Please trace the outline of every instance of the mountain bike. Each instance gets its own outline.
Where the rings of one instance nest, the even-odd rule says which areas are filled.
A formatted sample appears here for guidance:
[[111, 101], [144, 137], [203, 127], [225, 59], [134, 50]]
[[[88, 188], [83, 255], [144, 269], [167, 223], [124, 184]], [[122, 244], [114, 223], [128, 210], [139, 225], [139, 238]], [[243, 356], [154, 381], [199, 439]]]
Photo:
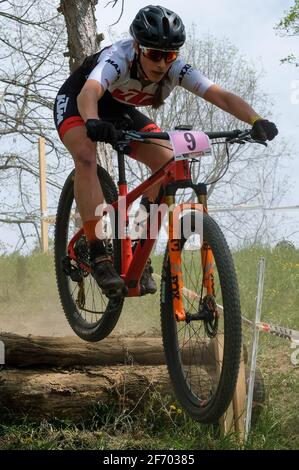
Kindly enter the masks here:
[[[174, 131], [157, 133], [119, 130], [116, 147], [118, 162], [118, 190], [111, 177], [102, 167], [98, 166], [97, 171], [104, 195], [107, 210], [103, 210], [102, 225], [114, 227], [113, 235], [105, 239], [107, 251], [112, 257], [114, 265], [125, 281], [126, 291], [116, 298], [105, 298], [92, 276], [87, 243], [74, 199], [74, 170], [66, 180], [59, 200], [55, 231], [55, 262], [57, 283], [60, 299], [68, 322], [78, 336], [87, 341], [99, 341], [109, 335], [115, 326], [121, 313], [125, 297], [140, 297], [139, 282], [163, 222], [163, 215], [158, 208], [166, 207], [168, 226], [168, 239], [163, 261], [160, 290], [160, 306], [162, 337], [167, 366], [176, 396], [184, 409], [195, 419], [203, 423], [215, 422], [224, 414], [232, 399], [238, 375], [242, 340], [240, 303], [238, 285], [232, 257], [224, 236], [218, 225], [208, 214], [207, 199], [207, 184], [193, 182], [191, 168], [199, 162], [201, 157], [211, 152], [212, 145], [222, 139], [229, 158], [229, 145], [256, 142], [250, 136], [250, 130], [241, 131], [207, 132], [194, 131], [188, 126], [181, 126]], [[152, 143], [151, 139], [160, 139], [163, 146], [171, 140], [174, 157], [145, 181], [128, 193], [125, 170], [125, 156], [132, 142]], [[128, 209], [148, 188], [160, 183], [160, 190], [141, 237], [133, 241], [130, 235]], [[195, 202], [176, 204], [177, 191], [182, 189], [194, 193]], [[156, 226], [155, 236], [151, 236], [152, 219]]]

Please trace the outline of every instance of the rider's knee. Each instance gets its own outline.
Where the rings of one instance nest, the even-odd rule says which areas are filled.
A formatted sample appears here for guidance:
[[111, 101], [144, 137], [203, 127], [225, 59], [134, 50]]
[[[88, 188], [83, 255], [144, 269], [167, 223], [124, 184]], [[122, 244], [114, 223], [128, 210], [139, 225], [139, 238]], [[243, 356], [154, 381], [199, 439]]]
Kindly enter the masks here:
[[96, 167], [96, 154], [88, 149], [83, 147], [83, 148], [78, 149], [74, 157], [75, 165], [76, 170], [85, 172], [94, 171]]
[[167, 151], [163, 151], [163, 148], [161, 153], [160, 151], [158, 158], [151, 160], [150, 158], [147, 163], [147, 164], [152, 172], [154, 172], [156, 171], [169, 161], [173, 157], [173, 153], [166, 150]]

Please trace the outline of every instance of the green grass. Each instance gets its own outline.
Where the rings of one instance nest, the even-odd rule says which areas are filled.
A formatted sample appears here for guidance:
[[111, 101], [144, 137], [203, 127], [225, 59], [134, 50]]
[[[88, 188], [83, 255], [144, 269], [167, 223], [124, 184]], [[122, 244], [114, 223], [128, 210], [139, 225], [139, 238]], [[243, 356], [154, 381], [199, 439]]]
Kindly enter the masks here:
[[[99, 406], [91, 420], [79, 423], [54, 420], [35, 423], [26, 418], [17, 420], [13, 417], [0, 424], [0, 449], [193, 449], [237, 449], [240, 445], [233, 434], [224, 438], [219, 436], [218, 429], [212, 426], [201, 426], [190, 419], [166, 397], [154, 393], [149, 401], [141, 409], [120, 411], [112, 406]], [[52, 255], [36, 254], [29, 257], [14, 255], [0, 258], [0, 286], [1, 330], [23, 334], [64, 335], [73, 333], [65, 321], [57, 296]], [[255, 420], [246, 448], [253, 449], [295, 449], [299, 447], [299, 420], [297, 411], [299, 403], [298, 367], [291, 364], [290, 356], [293, 351], [287, 341], [260, 332], [258, 366], [262, 372], [268, 393], [268, 401], [259, 418]], [[298, 288], [299, 274], [299, 250], [275, 250], [259, 247], [237, 251], [234, 255], [241, 295], [242, 312], [250, 319], [254, 318], [256, 298], [258, 260], [263, 255], [266, 260], [266, 270], [262, 316], [263, 321], [299, 330], [299, 292]], [[159, 310], [159, 294], [137, 299], [128, 299], [116, 330], [116, 334], [159, 334], [160, 329]], [[159, 273], [163, 257], [155, 257], [153, 261], [155, 272]], [[245, 338], [249, 342], [251, 332], [245, 327]]]
[[285, 249], [277, 249], [271, 250], [267, 248], [257, 247], [239, 251], [234, 254], [235, 264], [238, 276], [241, 299], [242, 311], [254, 319], [257, 288], [257, 284], [258, 262], [261, 256], [265, 258], [265, 277], [263, 301], [262, 316], [263, 321], [270, 322], [299, 330], [299, 291], [298, 287], [299, 283], [299, 250]]
[[200, 425], [183, 414], [179, 407], [174, 408], [166, 398], [154, 394], [146, 407], [141, 410], [133, 412], [129, 410], [120, 411], [110, 406], [100, 406], [91, 420], [79, 423], [57, 420], [34, 422], [25, 417], [21, 420], [15, 421], [12, 416], [10, 422], [0, 424], [0, 449], [21, 449], [25, 450], [38, 449], [89, 449], [106, 450], [121, 449], [125, 450], [136, 449], [158, 450], [163, 449], [183, 450], [250, 449], [297, 449], [299, 442], [295, 430], [298, 425], [298, 419], [295, 414], [286, 416], [278, 414], [269, 406], [265, 408], [253, 428], [247, 443], [243, 446], [238, 440], [236, 434], [232, 433], [224, 437], [220, 437], [218, 427], [210, 425]]

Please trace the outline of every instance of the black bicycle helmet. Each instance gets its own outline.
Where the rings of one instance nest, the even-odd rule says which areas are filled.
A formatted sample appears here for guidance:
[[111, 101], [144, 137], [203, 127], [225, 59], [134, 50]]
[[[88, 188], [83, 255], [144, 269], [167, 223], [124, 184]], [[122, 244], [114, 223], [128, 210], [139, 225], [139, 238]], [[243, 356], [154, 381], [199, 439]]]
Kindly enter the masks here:
[[184, 24], [181, 19], [177, 14], [166, 8], [158, 6], [149, 5], [139, 10], [130, 27], [130, 33], [135, 40], [142, 46], [169, 50], [177, 50], [184, 44], [186, 37]]

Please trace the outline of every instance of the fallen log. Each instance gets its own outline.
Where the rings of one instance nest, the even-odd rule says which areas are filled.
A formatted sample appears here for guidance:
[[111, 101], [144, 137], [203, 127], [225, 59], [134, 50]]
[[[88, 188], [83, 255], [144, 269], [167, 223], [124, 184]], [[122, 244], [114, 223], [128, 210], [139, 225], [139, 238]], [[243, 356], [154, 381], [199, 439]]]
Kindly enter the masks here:
[[[167, 402], [165, 396], [169, 397], [168, 401], [175, 401], [173, 390], [166, 366], [123, 366], [106, 367], [98, 366], [91, 366], [72, 369], [17, 369], [5, 368], [0, 371], [0, 415], [3, 419], [11, 414], [15, 417], [27, 415], [30, 419], [37, 420], [52, 418], [67, 419], [75, 421], [92, 417], [97, 413], [101, 413], [102, 406], [111, 407], [117, 413], [123, 410], [141, 409], [151, 399], [152, 405], [158, 408], [165, 407]], [[253, 411], [257, 417], [266, 399], [266, 395], [260, 393], [264, 386], [260, 370], [255, 383], [253, 405]], [[201, 388], [202, 395], [209, 392], [213, 376], [209, 377], [203, 369]], [[247, 379], [249, 374], [246, 369]]]
[[0, 410], [2, 417], [11, 413], [15, 416], [25, 414], [33, 419], [45, 419], [53, 417], [65, 419], [78, 420], [88, 418], [95, 414], [97, 407], [107, 405], [119, 407], [119, 411], [125, 408], [136, 408], [144, 405], [144, 402], [150, 399], [150, 392], [159, 392], [164, 398], [166, 394], [172, 395], [172, 390], [166, 366], [139, 366], [106, 367], [94, 366], [71, 370], [42, 369], [38, 370], [26, 369], [5, 369], [0, 371]]
[[[15, 416], [28, 415], [31, 419], [64, 418], [76, 421], [90, 417], [103, 405], [129, 409], [144, 405], [154, 391], [159, 392], [156, 396], [161, 407], [163, 402], [161, 397], [170, 396], [174, 401], [173, 390], [167, 371], [161, 337], [138, 337], [132, 338], [110, 337], [98, 343], [87, 343], [75, 337], [26, 337], [9, 333], [0, 333], [0, 339], [5, 345], [5, 365], [0, 372], [0, 411], [2, 415], [13, 413]], [[189, 358], [187, 349], [185, 362], [195, 367], [195, 371], [201, 370], [201, 394], [209, 393], [213, 382], [217, 379], [213, 342], [208, 345], [204, 344], [197, 345], [197, 353]], [[257, 404], [262, 405], [259, 398]]]
[[[25, 367], [48, 366], [56, 366], [65, 367], [77, 365], [114, 365], [119, 364], [128, 365], [132, 364], [153, 365], [165, 365], [165, 357], [161, 337], [115, 337], [111, 336], [97, 343], [89, 343], [74, 337], [21, 336], [9, 333], [0, 333], [0, 340], [3, 341], [5, 348], [5, 364], [9, 366]], [[196, 358], [197, 365], [212, 365], [214, 362], [214, 352], [211, 344], [207, 345], [204, 343], [200, 344], [196, 344], [196, 351], [193, 351], [192, 357]], [[186, 356], [188, 351], [186, 348]]]

